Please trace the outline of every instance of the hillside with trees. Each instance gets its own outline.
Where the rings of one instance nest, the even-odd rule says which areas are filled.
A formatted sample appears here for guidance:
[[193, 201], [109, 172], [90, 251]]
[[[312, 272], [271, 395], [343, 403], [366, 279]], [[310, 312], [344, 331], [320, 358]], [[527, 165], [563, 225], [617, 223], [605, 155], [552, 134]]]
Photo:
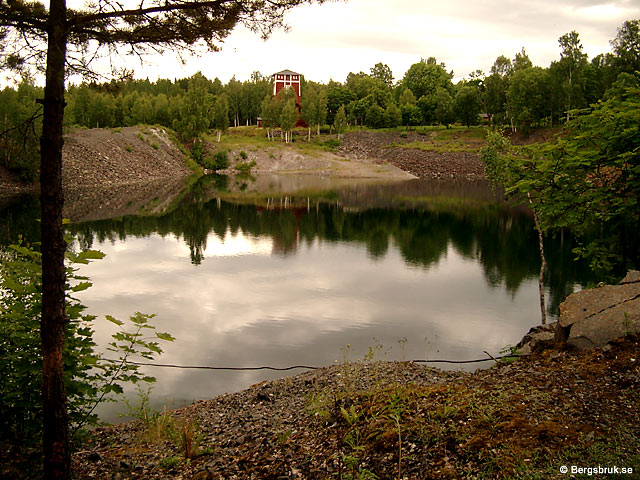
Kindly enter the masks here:
[[[344, 120], [340, 114], [336, 133], [342, 133], [342, 125], [374, 129], [439, 125], [447, 127], [457, 123], [470, 127], [485, 121], [494, 127], [505, 126], [528, 133], [533, 127], [562, 125], [571, 119], [571, 110], [584, 109], [602, 99], [621, 73], [632, 74], [640, 68], [640, 44], [639, 20], [628, 20], [620, 27], [616, 37], [610, 41], [613, 50], [590, 59], [585, 55], [578, 32], [572, 31], [558, 38], [559, 57], [547, 67], [534, 66], [524, 48], [512, 57], [498, 56], [488, 73], [476, 70], [457, 83], [453, 83], [454, 72], [433, 56], [416, 62], [396, 82], [391, 68], [380, 62], [367, 72], [350, 73], [344, 82], [318, 83], [302, 78], [302, 116], [309, 127], [308, 135], [320, 133], [322, 129], [332, 131], [339, 111], [343, 106]], [[122, 127], [144, 124], [160, 125], [175, 130], [182, 140], [188, 143], [210, 131], [220, 134], [229, 126], [255, 125], [260, 116], [267, 135], [272, 135], [274, 127], [292, 127], [292, 110], [273, 98], [271, 78], [257, 71], [244, 81], [233, 78], [224, 85], [218, 78], [210, 79], [198, 72], [191, 77], [177, 80], [161, 79], [154, 81], [126, 78], [105, 83], [86, 83], [68, 86], [66, 97], [65, 125], [89, 128]], [[42, 97], [42, 90], [26, 76], [16, 88], [5, 88], [0, 94], [0, 109], [4, 112], [1, 165], [18, 172], [27, 180], [35, 179], [37, 166], [35, 161], [39, 135], [37, 124], [28, 120], [39, 111], [34, 99]], [[291, 139], [288, 132], [283, 138]]]

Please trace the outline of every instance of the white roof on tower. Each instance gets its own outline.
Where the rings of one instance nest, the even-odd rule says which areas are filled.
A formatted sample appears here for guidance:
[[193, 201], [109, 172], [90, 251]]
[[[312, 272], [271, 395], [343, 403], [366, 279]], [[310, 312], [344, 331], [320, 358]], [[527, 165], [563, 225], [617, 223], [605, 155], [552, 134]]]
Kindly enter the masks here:
[[301, 75], [300, 73], [294, 72], [290, 70], [282, 70], [284, 71], [277, 72], [272, 75], [272, 76], [275, 75]]

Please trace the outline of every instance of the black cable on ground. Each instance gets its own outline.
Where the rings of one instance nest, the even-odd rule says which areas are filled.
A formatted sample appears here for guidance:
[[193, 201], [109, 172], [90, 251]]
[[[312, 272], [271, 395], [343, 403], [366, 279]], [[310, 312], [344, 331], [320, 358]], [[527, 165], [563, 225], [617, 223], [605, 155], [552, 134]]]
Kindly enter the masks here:
[[[317, 370], [325, 367], [302, 365], [296, 365], [285, 367], [262, 366], [250, 367], [227, 367], [205, 366], [166, 364], [143, 362], [136, 362], [130, 361], [129, 364], [141, 366], [148, 366], [169, 368], [188, 369], [218, 370], [225, 371], [256, 371], [260, 370], [287, 371], [297, 369]], [[441, 359], [425, 360], [412, 360], [408, 363], [436, 363], [459, 364], [479, 363], [489, 361], [496, 361], [506, 358], [517, 358], [521, 355], [505, 355], [503, 356], [472, 360], [445, 360]]]

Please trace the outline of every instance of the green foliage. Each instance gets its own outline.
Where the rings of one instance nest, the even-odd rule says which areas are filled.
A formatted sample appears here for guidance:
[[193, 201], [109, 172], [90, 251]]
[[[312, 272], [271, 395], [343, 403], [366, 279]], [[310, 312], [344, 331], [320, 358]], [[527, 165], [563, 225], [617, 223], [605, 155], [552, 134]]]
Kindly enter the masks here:
[[481, 104], [478, 91], [475, 87], [469, 86], [463, 86], [458, 89], [455, 99], [454, 109], [457, 117], [470, 129], [470, 126], [478, 123]]
[[217, 97], [214, 107], [214, 112], [212, 126], [220, 132], [226, 131], [229, 125], [229, 104], [227, 96], [223, 94]]
[[365, 117], [365, 125], [371, 128], [380, 128], [384, 127], [384, 111], [378, 104], [373, 104], [367, 109]]
[[190, 153], [191, 158], [198, 164], [202, 164], [205, 156], [205, 146], [203, 141], [199, 138], [194, 140]]
[[338, 139], [343, 134], [346, 128], [346, 117], [345, 108], [343, 104], [338, 110], [335, 116], [334, 122], [333, 124], [335, 132], [338, 136]]
[[615, 66], [618, 72], [633, 73], [640, 70], [640, 19], [632, 19], [624, 22], [622, 26], [618, 29], [617, 36], [611, 42], [615, 56], [613, 60]]
[[234, 168], [238, 171], [242, 173], [249, 173], [251, 170], [256, 164], [255, 160], [251, 160], [253, 161], [239, 162], [237, 163]]
[[[0, 366], [6, 374], [0, 388], [0, 404], [2, 431], [17, 441], [34, 442], [41, 430], [41, 346], [40, 342], [41, 280], [40, 252], [31, 245], [18, 244], [3, 252], [0, 268], [0, 310]], [[130, 326], [125, 328], [125, 323], [112, 317], [106, 319], [120, 326], [108, 348], [115, 354], [116, 359], [107, 359], [95, 353], [92, 327], [95, 317], [84, 313], [85, 307], [72, 295], [91, 287], [88, 278], [77, 274], [72, 264], [84, 264], [103, 257], [102, 253], [88, 250], [78, 253], [68, 252], [66, 313], [68, 318], [65, 334], [66, 341], [63, 352], [67, 398], [70, 418], [76, 429], [87, 423], [94, 424], [97, 420], [93, 410], [99, 402], [109, 398], [109, 394], [122, 392], [122, 383], [153, 382], [155, 378], [142, 375], [137, 367], [128, 361], [136, 354], [148, 359], [162, 352], [158, 340], [174, 340], [169, 334], [156, 332], [149, 321], [153, 316], [137, 313], [130, 318]]]
[[228, 158], [228, 154], [226, 150], [222, 150], [214, 153], [213, 166], [212, 170], [221, 170], [227, 168], [229, 164]]
[[219, 150], [214, 154], [213, 158], [206, 156], [203, 157], [200, 163], [203, 167], [214, 171], [226, 169], [229, 166], [228, 153], [226, 150]]
[[173, 419], [173, 421], [168, 423], [167, 428], [167, 433], [169, 438], [178, 449], [183, 457], [188, 460], [194, 458], [200, 454], [200, 446], [205, 435], [196, 420], [188, 417], [179, 417]]
[[550, 115], [551, 111], [549, 100], [550, 96], [549, 83], [549, 75], [547, 70], [537, 67], [519, 69], [513, 74], [507, 94], [508, 109], [511, 111], [517, 126], [523, 128], [526, 132], [535, 123], [539, 124], [546, 115]]
[[[638, 129], [640, 122], [640, 81], [638, 76], [622, 74], [605, 99], [573, 119], [568, 125], [564, 135], [551, 144], [541, 146], [515, 147], [498, 133], [488, 134], [488, 145], [482, 154], [486, 167], [487, 177], [504, 186], [509, 195], [530, 197], [532, 206], [538, 213], [544, 230], [567, 227], [583, 237], [583, 246], [575, 252], [590, 259], [593, 271], [622, 275], [627, 269], [640, 267], [640, 205], [640, 135]], [[589, 239], [589, 233], [598, 232], [598, 237]]]
[[0, 165], [18, 174], [23, 181], [32, 182], [37, 179], [39, 164], [39, 140], [42, 122], [38, 119], [42, 109], [36, 103], [36, 99], [42, 97], [42, 89], [34, 86], [33, 81], [27, 78], [21, 82], [16, 90], [6, 88], [0, 91], [0, 110], [2, 114], [0, 130]]
[[387, 107], [384, 113], [384, 127], [395, 128], [402, 124], [402, 112], [395, 103], [390, 103]]
[[435, 118], [440, 124], [444, 125], [448, 128], [455, 120], [454, 111], [454, 103], [450, 94], [446, 89], [439, 87], [436, 91], [434, 95], [435, 111], [434, 109]]
[[341, 145], [341, 141], [337, 139], [333, 138], [329, 138], [329, 139], [319, 142], [319, 144], [323, 146], [326, 150], [330, 151], [334, 151], [338, 149]]
[[414, 126], [421, 125], [423, 120], [422, 115], [421, 109], [417, 105], [413, 105], [409, 103], [405, 103], [401, 108], [402, 121], [402, 125], [409, 126]]
[[322, 124], [326, 121], [327, 113], [327, 95], [325, 89], [316, 85], [307, 85], [304, 94], [301, 99], [301, 109], [302, 117], [305, 122], [311, 128], [316, 127], [319, 129]]
[[438, 63], [435, 58], [431, 57], [427, 60], [421, 59], [421, 61], [412, 65], [403, 77], [402, 84], [412, 91], [416, 98], [421, 98], [422, 96], [429, 95], [439, 87], [450, 90], [453, 86], [451, 80], [453, 76], [453, 72], [447, 72], [444, 63]]

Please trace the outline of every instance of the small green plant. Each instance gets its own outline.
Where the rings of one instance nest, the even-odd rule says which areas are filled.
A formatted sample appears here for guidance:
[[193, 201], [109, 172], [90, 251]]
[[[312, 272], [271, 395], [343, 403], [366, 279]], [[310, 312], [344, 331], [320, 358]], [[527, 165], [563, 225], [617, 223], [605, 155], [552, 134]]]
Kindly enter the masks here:
[[200, 445], [205, 436], [196, 420], [188, 417], [180, 417], [174, 419], [172, 423], [168, 425], [167, 432], [170, 439], [178, 449], [184, 458], [188, 460], [194, 458], [200, 454]]
[[118, 128], [114, 128], [113, 131], [113, 132], [117, 133], [121, 133], [122, 130], [121, 127], [116, 127]]
[[408, 136], [407, 132], [402, 132], [400, 135], [400, 137], [404, 139], [408, 138]]
[[133, 150], [132, 146], [128, 145], [126, 145], [125, 148], [126, 151], [130, 153], [133, 151]]
[[159, 462], [160, 467], [167, 470], [171, 470], [175, 468], [181, 464], [183, 460], [184, 459], [179, 456], [169, 456], [171, 457], [162, 458]]
[[152, 149], [153, 147], [156, 151], [157, 150], [159, 149], [159, 145], [157, 143], [153, 142], [152, 144], [151, 142]]
[[514, 362], [518, 360], [519, 356], [519, 352], [517, 346], [508, 345], [499, 351], [500, 355], [505, 357], [498, 360], [498, 363], [505, 364], [509, 364]]
[[240, 151], [239, 154], [242, 159], [246, 160], [248, 157], [247, 153], [244, 151]]
[[139, 132], [137, 135], [138, 137], [141, 141], [145, 141], [145, 139], [143, 135], [141, 135], [143, 134]]

